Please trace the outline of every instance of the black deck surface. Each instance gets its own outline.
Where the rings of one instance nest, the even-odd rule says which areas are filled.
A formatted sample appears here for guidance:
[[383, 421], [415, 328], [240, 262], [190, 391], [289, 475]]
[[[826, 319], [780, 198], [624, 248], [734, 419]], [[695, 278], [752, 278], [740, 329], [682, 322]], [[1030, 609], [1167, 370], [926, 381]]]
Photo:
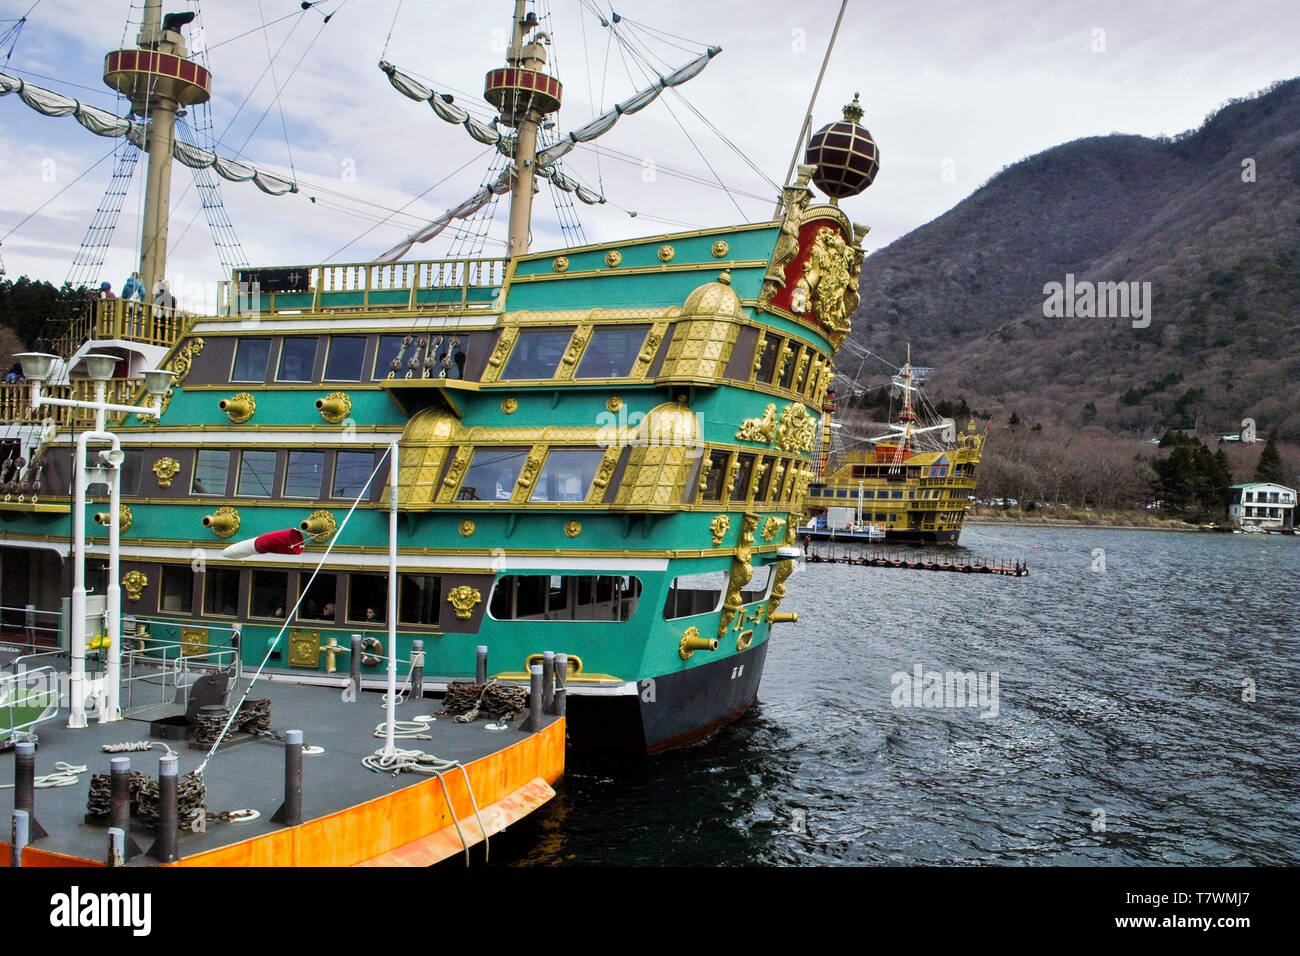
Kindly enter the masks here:
[[[360, 760], [385, 744], [372, 733], [385, 718], [381, 693], [363, 692], [355, 703], [344, 702], [341, 688], [261, 680], [249, 698], [271, 698], [271, 730], [281, 736], [286, 729], [302, 729], [305, 744], [324, 747], [324, 754], [303, 757], [303, 815], [305, 821], [334, 813], [430, 779], [418, 773], [385, 774], [365, 769]], [[56, 719], [37, 726], [36, 775], [50, 774], [58, 761], [87, 768], [74, 786], [36, 789], [34, 815], [50, 835], [30, 843], [31, 848], [101, 861], [106, 855], [108, 827], [84, 823], [91, 774], [108, 773], [111, 754], [102, 751], [102, 745], [149, 740], [149, 722], [130, 719], [69, 730], [65, 710]], [[237, 733], [213, 756], [205, 771], [208, 809], [213, 812], [250, 808], [260, 811], [262, 816], [252, 823], [209, 823], [206, 833], [181, 832], [178, 851], [184, 857], [280, 830], [282, 826], [270, 820], [284, 800], [284, 747], [280, 740]], [[428, 726], [433, 740], [396, 739], [396, 748], [415, 750], [467, 763], [498, 751], [527, 737], [524, 715], [501, 733], [484, 730], [490, 719], [461, 724], [444, 715]], [[411, 699], [397, 706], [398, 721], [440, 713], [440, 699]], [[206, 753], [183, 741], [166, 741], [178, 755], [181, 778], [199, 765]], [[163, 749], [159, 742], [150, 751], [129, 753], [132, 768], [157, 778]], [[0, 784], [13, 784], [15, 765], [13, 748], [0, 753]], [[156, 836], [133, 817], [131, 837], [147, 854]], [[7, 821], [13, 808], [13, 787], [0, 790], [0, 806]], [[244, 680], [231, 692], [231, 706], [237, 703], [248, 682]], [[155, 865], [152, 857], [139, 856], [130, 865]]]

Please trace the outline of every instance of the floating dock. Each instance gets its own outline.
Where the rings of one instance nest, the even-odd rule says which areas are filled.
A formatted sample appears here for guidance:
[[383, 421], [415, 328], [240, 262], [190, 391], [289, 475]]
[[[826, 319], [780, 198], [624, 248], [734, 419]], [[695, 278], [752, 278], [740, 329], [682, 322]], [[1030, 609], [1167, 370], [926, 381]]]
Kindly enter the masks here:
[[902, 552], [854, 547], [837, 548], [833, 546], [823, 551], [805, 550], [804, 561], [810, 564], [826, 563], [845, 564], [872, 567], [999, 575], [1021, 577], [1028, 576], [1028, 563], [1019, 560], [991, 559], [974, 556], [938, 556], [932, 553]]

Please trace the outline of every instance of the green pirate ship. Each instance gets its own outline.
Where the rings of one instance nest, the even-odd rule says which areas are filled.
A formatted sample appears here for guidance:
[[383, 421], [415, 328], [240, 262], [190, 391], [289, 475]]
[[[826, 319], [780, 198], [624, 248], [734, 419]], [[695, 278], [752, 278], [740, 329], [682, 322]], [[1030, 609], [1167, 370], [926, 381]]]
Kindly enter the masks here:
[[[871, 185], [879, 159], [856, 102], [814, 136], [773, 221], [537, 252], [528, 248], [535, 179], [585, 194], [558, 169], [559, 156], [703, 69], [716, 48], [567, 137], [539, 146], [539, 132], [558, 112], [564, 91], [546, 67], [545, 37], [521, 0], [515, 3], [506, 66], [488, 73], [485, 96], [499, 117], [488, 127], [389, 63], [380, 64], [397, 90], [498, 148], [509, 161], [500, 179], [375, 262], [236, 268], [215, 316], [179, 314], [161, 304], [105, 299], [61, 351], [73, 377], [50, 390], [87, 391], [77, 361], [89, 352], [118, 355], [127, 376], [111, 383], [128, 405], [148, 401], [128, 377], [155, 363], [175, 374], [159, 418], [144, 411], [108, 422], [123, 448], [120, 581], [123, 613], [173, 631], [195, 653], [236, 646], [246, 669], [258, 667], [295, 605], [287, 641], [272, 651], [266, 671], [275, 680], [330, 683], [352, 633], [366, 637], [366, 686], [378, 686], [381, 659], [412, 659], [411, 641], [423, 640], [425, 688], [475, 676], [476, 648], [486, 645], [491, 676], [521, 683], [547, 650], [568, 654], [568, 731], [572, 744], [653, 752], [697, 741], [744, 713], [756, 697], [773, 628], [797, 619], [783, 604], [813, 462], [817, 422], [855, 306], [865, 227], [854, 225], [837, 203]], [[25, 621], [6, 616], [7, 634], [58, 608], [69, 586], [70, 447], [87, 422], [65, 409], [43, 428], [30, 414], [23, 387], [9, 386], [4, 405], [13, 462], [0, 511], [0, 571], [6, 608], [30, 608]], [[507, 257], [402, 261], [409, 247], [508, 192], [511, 211]], [[388, 641], [389, 445], [397, 446], [397, 644]], [[222, 556], [232, 542], [296, 527], [308, 538], [304, 553]], [[165, 275], [165, 214], [146, 226], [143, 280], [151, 290]], [[176, 24], [176, 93], [167, 109], [205, 93], [207, 77], [189, 69]], [[283, 191], [277, 178], [214, 158], [208, 165], [227, 178], [255, 178], [266, 191]], [[107, 554], [107, 528], [88, 523], [91, 561]], [[135, 65], [118, 58], [107, 81], [126, 84]], [[173, 158], [164, 145], [149, 154], [162, 167]], [[103, 497], [85, 506], [106, 522]], [[326, 546], [331, 556], [307, 587]]]

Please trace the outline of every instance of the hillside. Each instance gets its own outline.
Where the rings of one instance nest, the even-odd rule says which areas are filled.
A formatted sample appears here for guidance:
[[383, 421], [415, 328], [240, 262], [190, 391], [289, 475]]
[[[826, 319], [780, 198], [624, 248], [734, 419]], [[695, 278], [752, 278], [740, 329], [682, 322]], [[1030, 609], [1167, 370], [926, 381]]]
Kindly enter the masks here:
[[[1292, 79], [1256, 98], [1232, 103], [1210, 116], [1200, 129], [1169, 139], [1119, 135], [1083, 139], [1040, 153], [1007, 168], [949, 212], [866, 258], [852, 336], [876, 354], [901, 357], [910, 341], [916, 362], [939, 368], [930, 386], [936, 397], [965, 397], [974, 407], [1003, 421], [1013, 412], [1052, 427], [1092, 424], [1099, 433], [1128, 433], [1130, 441], [1172, 427], [1198, 427], [1206, 437], [1240, 430], [1243, 417], [1255, 418], [1260, 437], [1276, 429], [1279, 438], [1300, 440], [1300, 350], [1295, 346], [1300, 319], [1300, 79]], [[1077, 280], [1151, 282], [1153, 305], [1149, 328], [1135, 329], [1128, 318], [1044, 318], [1044, 285], [1064, 281], [1069, 273]], [[1245, 175], [1244, 160], [1253, 160], [1254, 182]]]

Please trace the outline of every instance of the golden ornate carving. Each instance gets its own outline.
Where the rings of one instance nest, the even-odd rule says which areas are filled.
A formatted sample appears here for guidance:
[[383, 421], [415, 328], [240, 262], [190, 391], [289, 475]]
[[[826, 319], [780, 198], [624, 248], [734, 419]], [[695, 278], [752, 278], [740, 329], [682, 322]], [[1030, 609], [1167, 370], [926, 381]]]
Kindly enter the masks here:
[[785, 286], [785, 269], [799, 254], [799, 233], [812, 193], [807, 185], [815, 167], [801, 164], [798, 169], [798, 178], [795, 184], [784, 189], [782, 199], [785, 212], [770, 263], [764, 277], [763, 285], [759, 298], [759, 305], [765, 307], [769, 304], [777, 291]]
[[621, 446], [610, 446], [606, 451], [592, 483], [587, 502], [591, 504], [598, 504], [602, 502], [609, 483], [616, 469], [621, 453]]
[[756, 375], [760, 370], [768, 342], [766, 335], [766, 331], [761, 331], [758, 337], [755, 350], [755, 355], [752, 367], [752, 373]]
[[617, 250], [610, 250], [604, 257], [605, 264], [609, 267], [613, 268], [619, 266], [622, 260], [621, 252]]
[[194, 656], [207, 653], [209, 649], [210, 639], [210, 628], [193, 626], [182, 626], [180, 630], [180, 648], [182, 656]]
[[588, 325], [581, 325], [576, 328], [562, 356], [554, 377], [555, 379], [560, 381], [571, 380], [592, 333], [592, 327]]
[[173, 479], [180, 470], [180, 464], [176, 459], [169, 457], [162, 457], [151, 467], [157, 478], [157, 485], [161, 488], [167, 488], [171, 486]]
[[204, 347], [203, 338], [195, 337], [180, 347], [171, 362], [171, 369], [174, 373], [173, 384], [180, 385], [188, 375], [191, 369], [194, 358], [202, 352]]
[[249, 392], [239, 392], [229, 399], [224, 399], [219, 402], [219, 409], [227, 414], [231, 423], [240, 424], [247, 422], [254, 414], [256, 410], [256, 400]]
[[120, 582], [130, 601], [138, 601], [143, 591], [148, 585], [148, 579], [145, 574], [138, 570], [132, 570], [123, 575]]
[[448, 602], [452, 605], [459, 620], [467, 620], [471, 618], [474, 609], [482, 600], [480, 592], [476, 589], [467, 585], [462, 585], [451, 589], [448, 593]]
[[777, 517], [770, 517], [764, 522], [761, 534], [763, 539], [771, 542], [777, 533], [785, 524], [785, 520]]
[[120, 533], [126, 533], [132, 525], [133, 521], [133, 514], [131, 508], [125, 504], [119, 504], [119, 529]]
[[708, 475], [710, 474], [714, 459], [709, 455], [705, 455], [702, 459], [697, 479], [697, 488], [694, 502], [697, 506], [702, 503], [704, 494], [707, 488]]
[[753, 628], [740, 632], [737, 638], [737, 642], [736, 646], [738, 651], [746, 650], [752, 643], [754, 632]]
[[727, 594], [722, 611], [718, 633], [719, 639], [725, 635], [732, 621], [742, 606], [742, 590], [753, 578], [752, 557], [753, 537], [759, 521], [759, 515], [747, 513], [743, 517], [736, 553], [732, 563]]
[[663, 341], [668, 326], [667, 322], [656, 322], [648, 333], [630, 375], [631, 378], [642, 378], [648, 370]]
[[605, 406], [608, 411], [616, 414], [623, 405], [623, 401], [620, 397], [614, 396], [607, 399], [605, 403]]
[[775, 403], [769, 403], [762, 417], [745, 419], [740, 429], [735, 436], [737, 440], [753, 442], [764, 444], [771, 444], [775, 435], [778, 421]]
[[318, 669], [321, 650], [319, 630], [292, 629], [289, 634], [289, 658], [288, 662], [290, 667]]
[[316, 401], [315, 406], [327, 423], [338, 424], [348, 417], [352, 408], [352, 403], [349, 395], [341, 391], [336, 391], [328, 394], [325, 398]]
[[569, 520], [564, 527], [564, 533], [570, 538], [577, 538], [582, 532], [582, 523], [576, 520]]
[[667, 263], [672, 261], [675, 256], [675, 250], [673, 246], [665, 244], [658, 249], [658, 257], [661, 262]]
[[739, 467], [739, 456], [732, 458], [729, 464], [724, 483], [729, 497], [734, 494], [734, 487]]
[[688, 660], [698, 650], [716, 650], [719, 642], [715, 639], [701, 638], [697, 627], [692, 626], [685, 631], [679, 643], [679, 655], [682, 660]]
[[781, 416], [781, 422], [776, 435], [774, 447], [780, 450], [795, 452], [810, 452], [816, 436], [816, 419], [810, 415], [804, 405], [796, 402], [786, 407]]
[[476, 526], [474, 520], [466, 519], [461, 521], [458, 528], [459, 533], [465, 537], [473, 536]]
[[730, 517], [724, 514], [720, 514], [715, 517], [710, 524], [710, 528], [712, 532], [712, 542], [714, 547], [720, 546], [722, 541], [730, 527]]
[[500, 406], [502, 412], [507, 415], [513, 414], [518, 408], [518, 402], [516, 398], [512, 397], [507, 397], [501, 401]]
[[[144, 424], [148, 424], [153, 425], [159, 423], [159, 416], [155, 416], [151, 410], [139, 412], [136, 415], [137, 420]], [[162, 400], [159, 410], [159, 415], [165, 414], [171, 402], [174, 390], [169, 388]]]
[[795, 350], [788, 341], [783, 347], [778, 357], [772, 382], [777, 384], [781, 381], [786, 365]]
[[718, 258], [724, 258], [728, 253], [730, 249], [729, 244], [724, 240], [718, 240], [713, 243], [711, 251], [713, 255]]
[[203, 525], [208, 528], [220, 538], [230, 538], [237, 532], [240, 526], [240, 514], [234, 506], [220, 506], [212, 514], [205, 516], [202, 520]]
[[[837, 347], [851, 328], [849, 303], [846, 291], [850, 285], [852, 276], [858, 268], [855, 250], [848, 245], [836, 229], [825, 226], [818, 229], [801, 277], [796, 284], [791, 297], [791, 311], [800, 315], [807, 314], [811, 309], [816, 317], [831, 333], [832, 341]], [[856, 295], [851, 299], [856, 306]]]
[[511, 499], [515, 503], [523, 503], [528, 501], [544, 461], [546, 449], [535, 447], [526, 458], [515, 486]]
[[484, 382], [496, 381], [503, 367], [505, 361], [513, 347], [520, 330], [518, 326], [508, 326], [503, 329], [495, 347], [488, 361], [482, 378]]
[[449, 465], [447, 474], [442, 483], [443, 487], [438, 496], [439, 501], [451, 500], [451, 495], [459, 485], [469, 463], [469, 450], [462, 448], [457, 453]]
[[772, 622], [777, 611], [786, 594], [785, 582], [794, 569], [795, 562], [789, 559], [776, 563], [775, 578], [767, 607], [767, 619]]
[[334, 535], [337, 525], [335, 517], [329, 510], [321, 509], [312, 512], [310, 516], [299, 525], [303, 534], [314, 541], [325, 541]]
[[792, 388], [796, 391], [800, 391], [803, 381], [803, 377], [807, 369], [812, 354], [809, 350], [805, 349], [802, 353], [796, 366], [796, 370], [792, 380]]
[[570, 265], [570, 261], [567, 256], [560, 255], [553, 258], [552, 263], [553, 272], [561, 273], [566, 272]]

